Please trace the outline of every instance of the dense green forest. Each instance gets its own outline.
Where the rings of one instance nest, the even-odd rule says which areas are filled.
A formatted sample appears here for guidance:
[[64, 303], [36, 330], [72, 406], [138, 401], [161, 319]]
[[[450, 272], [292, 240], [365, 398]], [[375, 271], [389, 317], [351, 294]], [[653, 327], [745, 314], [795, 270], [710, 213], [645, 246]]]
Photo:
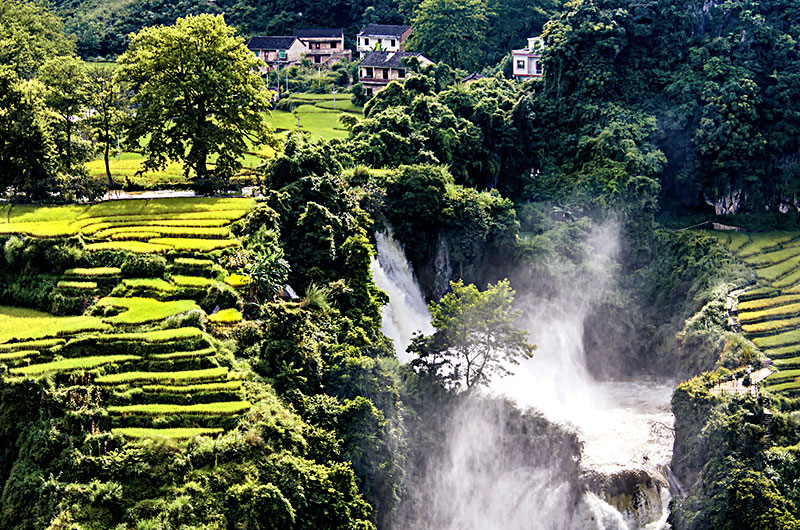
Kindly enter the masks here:
[[[518, 467], [546, 459], [576, 499], [587, 487], [581, 476], [581, 442], [573, 431], [480, 390], [535, 352], [536, 338], [518, 328], [519, 301], [557, 299], [559, 284], [578, 286], [592, 275], [595, 228], [619, 225], [621, 252], [605, 265], [614, 279], [588, 313], [581, 341], [594, 377], [671, 377], [682, 381], [673, 396], [675, 489], [669, 522], [675, 529], [796, 528], [800, 523], [796, 351], [797, 214], [800, 209], [800, 8], [793, 1], [451, 0], [344, 2], [9, 0], [0, 4], [0, 182], [6, 201], [0, 207], [0, 447], [0, 527], [26, 529], [312, 529], [431, 528], [423, 480], [448, 458], [448, 421], [478, 402], [500, 420], [504, 446]], [[283, 78], [259, 75], [259, 64], [243, 44], [251, 35], [290, 34], [298, 27], [343, 27], [349, 46], [360, 28], [370, 23], [414, 25], [409, 47], [435, 60], [429, 67], [410, 62], [411, 75], [366, 99], [350, 64], [339, 63], [325, 73], [299, 65]], [[412, 363], [402, 365], [381, 326], [386, 297], [371, 276], [376, 233], [391, 226], [429, 302], [435, 332], [411, 341]], [[213, 198], [99, 201], [109, 190], [134, 189], [112, 162], [136, 156], [136, 178], [154, 188], [182, 187]], [[545, 40], [544, 77], [520, 83], [511, 76], [510, 51], [540, 33]], [[758, 393], [728, 395], [718, 387], [733, 380], [751, 383], [749, 370], [767, 355], [777, 361]], [[766, 235], [680, 229], [710, 220]], [[756, 285], [742, 297], [741, 329], [730, 322], [729, 293]], [[485, 78], [464, 84], [464, 75], [476, 72]], [[257, 198], [241, 198], [242, 186], [252, 188]]]

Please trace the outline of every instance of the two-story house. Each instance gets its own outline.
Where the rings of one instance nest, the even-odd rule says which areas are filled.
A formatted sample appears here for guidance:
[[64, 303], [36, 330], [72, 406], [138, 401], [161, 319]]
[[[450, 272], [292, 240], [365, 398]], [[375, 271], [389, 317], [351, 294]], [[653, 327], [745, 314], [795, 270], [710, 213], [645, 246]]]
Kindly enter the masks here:
[[405, 43], [411, 33], [412, 28], [410, 26], [398, 25], [387, 25], [369, 24], [357, 36], [357, 50], [359, 54], [359, 58], [363, 58], [368, 54], [374, 51], [382, 51], [393, 52], [402, 51]]
[[421, 65], [430, 65], [431, 61], [419, 53], [403, 52], [374, 51], [365, 56], [359, 64], [359, 81], [364, 87], [366, 94], [370, 97], [383, 88], [392, 81], [405, 79], [409, 73], [408, 67], [402, 61], [415, 56]]
[[515, 78], [519, 80], [542, 77], [543, 73], [541, 62], [542, 53], [544, 50], [544, 40], [540, 37], [528, 38], [527, 48], [512, 51], [512, 72]]
[[313, 65], [326, 65], [342, 59], [351, 60], [352, 54], [350, 49], [345, 48], [343, 29], [339, 28], [337, 29], [294, 29], [294, 36], [300, 40], [306, 48], [305, 55], [310, 60]]
[[270, 70], [274, 68], [287, 65], [298, 64], [302, 55], [306, 52], [306, 48], [300, 40], [293, 36], [255, 36], [248, 41], [247, 46], [255, 55], [265, 63], [262, 72]]

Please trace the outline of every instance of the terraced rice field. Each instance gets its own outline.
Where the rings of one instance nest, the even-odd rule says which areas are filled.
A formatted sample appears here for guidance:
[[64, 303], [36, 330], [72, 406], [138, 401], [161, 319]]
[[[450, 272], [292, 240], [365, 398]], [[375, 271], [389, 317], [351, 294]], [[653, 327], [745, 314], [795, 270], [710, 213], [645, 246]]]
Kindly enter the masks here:
[[773, 360], [776, 371], [763, 382], [767, 389], [773, 392], [789, 395], [800, 395], [800, 232], [741, 233], [732, 232], [713, 232], [734, 254], [753, 268], [759, 279], [759, 285], [739, 295], [738, 306], [738, 317], [744, 334], [756, 344], [765, 354]]
[[[166, 256], [168, 273], [161, 277], [125, 277], [121, 268], [106, 266], [69, 269], [58, 283], [57, 290], [66, 296], [70, 293], [91, 293], [96, 301], [91, 314], [64, 318], [28, 309], [0, 306], [0, 372], [5, 380], [46, 377], [63, 386], [90, 386], [101, 398], [102, 417], [100, 429], [126, 439], [155, 438], [187, 439], [198, 435], [215, 436], [235, 426], [239, 416], [251, 408], [240, 375], [219, 353], [217, 340], [200, 328], [188, 326], [160, 330], [169, 317], [203, 312], [197, 302], [211, 285], [220, 284], [231, 274], [218, 264], [215, 250], [240, 244], [230, 232], [230, 224], [248, 213], [256, 205], [251, 199], [165, 199], [120, 201], [78, 206], [49, 207], [3, 206], [0, 210], [0, 233], [39, 237], [81, 236], [90, 252], [111, 249], [137, 253], [158, 253]], [[209, 317], [211, 331], [240, 322], [243, 315], [234, 307], [223, 307]]]

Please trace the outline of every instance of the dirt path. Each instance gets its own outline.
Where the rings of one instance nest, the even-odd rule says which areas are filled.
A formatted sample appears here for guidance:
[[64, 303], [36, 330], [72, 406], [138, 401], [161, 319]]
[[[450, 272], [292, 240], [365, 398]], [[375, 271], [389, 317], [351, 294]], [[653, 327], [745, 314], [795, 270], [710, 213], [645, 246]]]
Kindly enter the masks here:
[[768, 368], [762, 368], [750, 374], [751, 382], [750, 386], [746, 387], [742, 384], [744, 377], [731, 381], [723, 383], [712, 388], [712, 393], [719, 394], [723, 393], [736, 394], [741, 394], [750, 393], [757, 396], [757, 383], [763, 380], [773, 372]]

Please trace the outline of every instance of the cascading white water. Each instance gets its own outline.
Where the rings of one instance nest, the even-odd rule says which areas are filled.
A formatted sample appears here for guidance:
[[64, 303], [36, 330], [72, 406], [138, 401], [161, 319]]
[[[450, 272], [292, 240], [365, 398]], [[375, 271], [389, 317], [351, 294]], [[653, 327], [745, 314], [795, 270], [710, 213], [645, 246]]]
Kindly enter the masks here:
[[[613, 259], [617, 251], [617, 227], [613, 224], [595, 229], [589, 241], [594, 251], [581, 275], [564, 281], [556, 298], [520, 297], [518, 305], [524, 309], [523, 325], [539, 348], [534, 357], [514, 368], [514, 375], [493, 381], [490, 392], [512, 398], [520, 407], [537, 409], [552, 421], [575, 428], [584, 445], [582, 454], [583, 484], [589, 486], [576, 499], [572, 494], [576, 485], [544, 453], [528, 459], [509, 453], [508, 439], [514, 435], [506, 431], [495, 410], [471, 399], [448, 420], [447, 454], [443, 462], [412, 487], [424, 492], [423, 515], [414, 520], [427, 522], [425, 528], [441, 530], [573, 530], [657, 530], [665, 528], [670, 496], [666, 474], [672, 446], [670, 399], [673, 385], [669, 381], [596, 382], [587, 370], [582, 341], [584, 322], [593, 305], [604, 295], [613, 278]], [[389, 234], [376, 234], [378, 257], [371, 266], [376, 284], [389, 294], [390, 302], [383, 310], [383, 332], [394, 340], [400, 361], [408, 361], [405, 349], [413, 331], [433, 332], [421, 292], [401, 248]]]
[[385, 305], [382, 310], [382, 330], [385, 335], [393, 340], [397, 356], [401, 362], [408, 362], [410, 357], [406, 350], [414, 333], [432, 334], [433, 330], [424, 297], [418, 282], [401, 246], [393, 237], [390, 228], [386, 233], [376, 232], [375, 237], [378, 257], [371, 260], [372, 275], [376, 285], [389, 295], [390, 303]]

